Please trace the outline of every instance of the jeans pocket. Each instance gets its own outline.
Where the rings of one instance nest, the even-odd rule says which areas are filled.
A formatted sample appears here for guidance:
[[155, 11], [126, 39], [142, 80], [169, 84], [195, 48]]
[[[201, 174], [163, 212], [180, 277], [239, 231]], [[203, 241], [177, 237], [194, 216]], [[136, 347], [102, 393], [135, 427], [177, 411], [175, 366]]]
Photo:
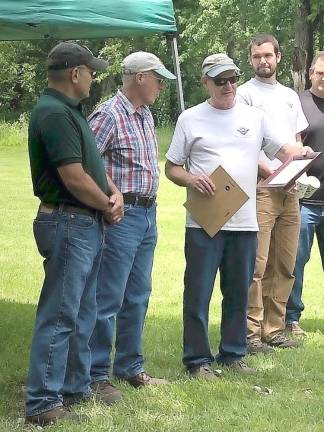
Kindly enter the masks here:
[[47, 259], [50, 257], [55, 241], [57, 231], [58, 223], [57, 221], [49, 220], [41, 220], [35, 219], [33, 223], [33, 230], [36, 243], [39, 252], [43, 257]]
[[69, 214], [69, 219], [68, 217], [69, 224], [71, 228], [82, 228], [80, 229], [90, 228], [94, 226], [95, 222], [95, 218], [91, 216], [80, 214]]
[[125, 204], [124, 207], [124, 214], [125, 214], [131, 210], [131, 209], [135, 207], [131, 204]]

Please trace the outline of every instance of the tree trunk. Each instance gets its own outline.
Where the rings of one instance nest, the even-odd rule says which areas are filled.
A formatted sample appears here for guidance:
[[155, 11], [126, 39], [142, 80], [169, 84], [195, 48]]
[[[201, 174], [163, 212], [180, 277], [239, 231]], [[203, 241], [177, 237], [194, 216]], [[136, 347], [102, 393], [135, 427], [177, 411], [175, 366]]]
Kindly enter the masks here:
[[309, 87], [308, 71], [313, 57], [313, 23], [308, 18], [311, 12], [311, 0], [301, 0], [297, 7], [295, 34], [295, 45], [293, 53], [292, 66], [292, 75], [294, 83], [294, 89], [298, 92], [303, 91], [305, 87]]

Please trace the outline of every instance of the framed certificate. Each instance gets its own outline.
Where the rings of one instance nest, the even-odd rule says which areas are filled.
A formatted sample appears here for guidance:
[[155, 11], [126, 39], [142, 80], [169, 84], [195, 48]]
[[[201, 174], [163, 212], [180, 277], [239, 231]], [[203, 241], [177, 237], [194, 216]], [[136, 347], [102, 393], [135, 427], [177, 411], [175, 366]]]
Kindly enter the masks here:
[[314, 152], [308, 154], [305, 156], [294, 156], [290, 158], [285, 162], [271, 175], [267, 179], [261, 180], [256, 187], [275, 188], [283, 188], [289, 190], [294, 184], [297, 179], [305, 172], [309, 169], [311, 165], [315, 160], [322, 152]]

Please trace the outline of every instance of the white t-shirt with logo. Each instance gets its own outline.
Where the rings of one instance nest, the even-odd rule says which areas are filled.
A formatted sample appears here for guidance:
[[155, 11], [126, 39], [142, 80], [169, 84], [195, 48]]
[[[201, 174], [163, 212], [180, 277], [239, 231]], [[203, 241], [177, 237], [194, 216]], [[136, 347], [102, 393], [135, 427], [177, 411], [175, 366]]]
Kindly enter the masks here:
[[[256, 215], [256, 188], [258, 163], [261, 147], [271, 159], [279, 150], [283, 143], [273, 130], [271, 123], [262, 111], [244, 104], [236, 103], [233, 108], [224, 110], [214, 108], [206, 101], [183, 112], [178, 119], [170, 147], [166, 155], [167, 159], [176, 165], [185, 166], [190, 173], [197, 175], [203, 174], [210, 175], [220, 164], [247, 194], [250, 198], [227, 223], [223, 226], [221, 230], [242, 231], [257, 231], [258, 227]], [[187, 227], [199, 227], [187, 211]]]
[[[268, 116], [273, 123], [273, 127], [280, 136], [284, 143], [296, 144], [296, 134], [306, 129], [308, 125], [306, 118], [303, 112], [299, 98], [295, 91], [279, 83], [271, 84], [264, 83], [254, 78], [253, 78], [237, 88], [237, 100], [251, 106], [262, 109]], [[260, 160], [266, 162], [270, 168], [275, 169], [279, 167], [282, 163], [277, 159], [271, 161], [262, 151], [260, 155]]]

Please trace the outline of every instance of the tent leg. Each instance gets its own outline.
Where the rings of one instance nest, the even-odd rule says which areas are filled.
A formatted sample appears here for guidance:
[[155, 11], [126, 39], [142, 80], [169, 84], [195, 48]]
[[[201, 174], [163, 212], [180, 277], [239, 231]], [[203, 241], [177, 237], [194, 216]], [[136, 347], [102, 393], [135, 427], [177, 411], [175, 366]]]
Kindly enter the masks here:
[[174, 35], [171, 40], [172, 57], [173, 57], [174, 68], [175, 74], [177, 78], [176, 82], [177, 90], [177, 96], [179, 108], [180, 112], [183, 112], [185, 109], [183, 92], [181, 76], [179, 59], [177, 41], [176, 37]]

